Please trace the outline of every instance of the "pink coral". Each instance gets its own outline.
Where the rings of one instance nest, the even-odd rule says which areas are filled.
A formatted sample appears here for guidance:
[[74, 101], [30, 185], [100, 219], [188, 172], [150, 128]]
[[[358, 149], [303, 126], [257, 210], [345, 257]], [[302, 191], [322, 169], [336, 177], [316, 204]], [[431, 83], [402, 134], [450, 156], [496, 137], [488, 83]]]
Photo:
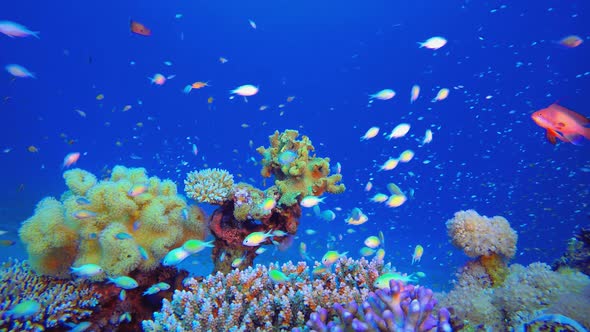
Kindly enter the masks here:
[[517, 235], [505, 218], [498, 216], [490, 218], [480, 215], [474, 210], [456, 212], [454, 218], [446, 222], [447, 231], [454, 245], [463, 251], [468, 257], [476, 257], [494, 254], [498, 254], [506, 258], [512, 258], [516, 251]]

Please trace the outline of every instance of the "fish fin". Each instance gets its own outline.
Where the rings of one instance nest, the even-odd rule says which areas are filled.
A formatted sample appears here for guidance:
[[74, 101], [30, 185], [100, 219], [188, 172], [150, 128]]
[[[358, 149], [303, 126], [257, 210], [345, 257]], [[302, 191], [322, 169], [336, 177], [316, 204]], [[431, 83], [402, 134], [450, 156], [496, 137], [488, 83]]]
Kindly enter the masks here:
[[582, 125], [584, 126], [590, 124], [590, 119], [585, 116], [565, 107], [560, 105], [556, 102], [551, 105], [548, 108], [552, 109], [557, 110], [566, 114]]
[[33, 31], [32, 30], [31, 35], [38, 39], [40, 39], [39, 35], [40, 33], [40, 31]]
[[556, 139], [557, 133], [555, 131], [548, 129], [546, 131], [546, 137], [549, 142], [554, 145], [556, 144]]
[[575, 145], [579, 146], [583, 145], [584, 137], [584, 136], [577, 134], [570, 134], [564, 136], [566, 140], [570, 142]]

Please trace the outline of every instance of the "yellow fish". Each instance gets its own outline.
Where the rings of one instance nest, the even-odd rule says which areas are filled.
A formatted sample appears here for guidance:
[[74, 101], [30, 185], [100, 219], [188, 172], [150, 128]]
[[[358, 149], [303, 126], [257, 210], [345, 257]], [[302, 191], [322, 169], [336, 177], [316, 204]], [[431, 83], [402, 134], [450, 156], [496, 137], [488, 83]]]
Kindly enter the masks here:
[[424, 249], [421, 245], [417, 245], [415, 248], [414, 253], [412, 257], [412, 264], [416, 263], [420, 261], [424, 251]]

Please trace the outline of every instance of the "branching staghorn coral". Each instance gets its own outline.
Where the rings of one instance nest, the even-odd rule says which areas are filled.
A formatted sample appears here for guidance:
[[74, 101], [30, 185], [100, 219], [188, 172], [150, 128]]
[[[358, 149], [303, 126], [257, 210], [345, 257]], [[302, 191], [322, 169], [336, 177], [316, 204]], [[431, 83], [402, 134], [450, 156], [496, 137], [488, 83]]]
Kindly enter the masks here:
[[184, 182], [185, 186], [185, 192], [188, 197], [198, 202], [203, 202], [213, 204], [221, 204], [225, 201], [228, 200], [233, 190], [234, 181], [233, 176], [225, 170], [214, 168], [190, 172]]
[[[42, 331], [49, 329], [67, 330], [66, 323], [77, 323], [87, 319], [93, 312], [98, 303], [99, 296], [91, 283], [86, 281], [79, 282], [68, 280], [61, 280], [35, 274], [27, 263], [16, 260], [8, 260], [0, 269], [0, 331]], [[7, 312], [23, 301], [34, 301], [40, 305], [39, 310], [29, 317], [14, 317]]]
[[[375, 261], [343, 259], [335, 264], [335, 273], [327, 272], [316, 278], [311, 279], [309, 268], [303, 261], [295, 265], [289, 262], [280, 267], [272, 264], [268, 267], [258, 265], [244, 270], [234, 270], [226, 275], [219, 273], [207, 277], [200, 281], [190, 278], [186, 283], [188, 290], [175, 292], [171, 301], [165, 300], [161, 311], [154, 314], [153, 320], [143, 322], [144, 331], [226, 331], [230, 330], [243, 331], [275, 331], [304, 326], [311, 312], [321, 307], [331, 308], [335, 303], [362, 302], [373, 288], [370, 286], [386, 267], [382, 263]], [[269, 270], [280, 269], [290, 280], [279, 283], [270, 279]]]

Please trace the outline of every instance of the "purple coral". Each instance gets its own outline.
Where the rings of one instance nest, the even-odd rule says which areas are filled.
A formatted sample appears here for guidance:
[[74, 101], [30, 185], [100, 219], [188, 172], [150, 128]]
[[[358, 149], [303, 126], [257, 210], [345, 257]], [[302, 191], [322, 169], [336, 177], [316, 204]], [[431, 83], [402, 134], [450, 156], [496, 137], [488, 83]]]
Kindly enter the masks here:
[[399, 281], [391, 280], [388, 289], [382, 289], [370, 293], [368, 297], [360, 306], [354, 301], [345, 306], [336, 303], [333, 307], [338, 316], [328, 322], [328, 311], [322, 308], [311, 314], [306, 326], [314, 331], [342, 331], [346, 330], [361, 331], [401, 331], [408, 332], [412, 331], [423, 332], [451, 332], [452, 328], [449, 322], [449, 311], [443, 307], [438, 313], [438, 321], [432, 314], [433, 309], [437, 302], [433, 297], [433, 291], [421, 286], [406, 285]]

